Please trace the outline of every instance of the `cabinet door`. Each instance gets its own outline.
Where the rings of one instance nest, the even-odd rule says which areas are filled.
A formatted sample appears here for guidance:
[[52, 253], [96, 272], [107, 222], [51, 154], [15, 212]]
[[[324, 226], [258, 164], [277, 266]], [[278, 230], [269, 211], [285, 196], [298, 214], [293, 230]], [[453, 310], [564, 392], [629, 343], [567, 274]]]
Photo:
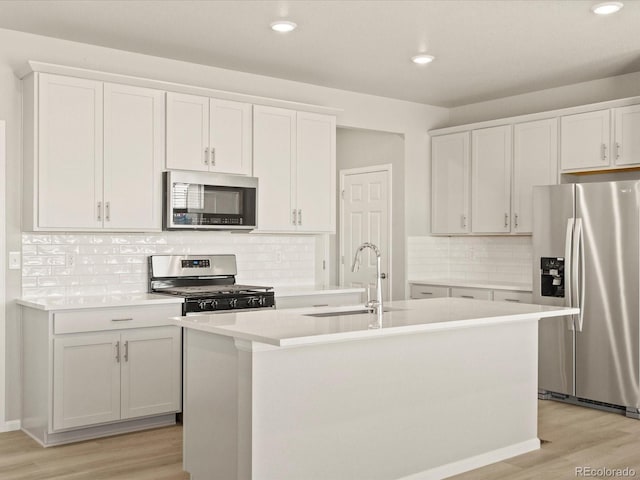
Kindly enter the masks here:
[[53, 429], [58, 430], [112, 421], [120, 419], [120, 334], [96, 334], [64, 337], [54, 339], [53, 394]]
[[162, 161], [164, 154], [164, 92], [150, 89], [107, 83], [104, 88], [104, 228], [147, 231], [161, 229], [161, 211]]
[[558, 174], [557, 154], [558, 150], [557, 135], [557, 119], [542, 120], [514, 125], [513, 187], [512, 192], [512, 232], [519, 233], [532, 233], [532, 186], [537, 185], [550, 185], [557, 184]]
[[211, 150], [210, 171], [250, 175], [252, 164], [252, 104], [214, 99], [210, 99], [210, 146]]
[[632, 106], [614, 109], [615, 121], [615, 142], [612, 148], [612, 155], [616, 166], [621, 166], [636, 165], [640, 164], [640, 104]]
[[417, 284], [410, 284], [410, 298], [415, 299], [425, 299], [447, 297], [449, 296], [449, 287], [441, 286], [437, 286]]
[[169, 327], [153, 328], [124, 332], [121, 337], [122, 345], [122, 419], [179, 411], [180, 407], [181, 387], [181, 332], [179, 327]]
[[168, 92], [166, 97], [167, 105], [167, 142], [166, 165], [167, 169], [177, 169], [203, 171], [208, 171], [210, 158], [209, 151], [209, 98], [205, 97]]
[[610, 165], [609, 139], [610, 133], [610, 110], [601, 110], [561, 117], [560, 142], [560, 151], [561, 167], [562, 171], [573, 170], [577, 171], [582, 170], [605, 168]]
[[316, 114], [298, 111], [297, 115], [296, 156], [296, 203], [298, 211], [298, 230], [308, 232], [326, 232], [335, 233], [336, 187], [336, 120], [334, 116]]
[[469, 150], [469, 132], [464, 132], [447, 135], [432, 137], [432, 234], [443, 234], [467, 233], [469, 229], [469, 192], [470, 178], [469, 165], [470, 161]]
[[38, 155], [38, 226], [42, 228], [86, 228], [93, 229], [102, 227], [102, 210], [103, 112], [103, 91], [101, 82], [47, 74], [39, 74]]
[[511, 126], [499, 126], [472, 131], [472, 232], [477, 233], [501, 233], [510, 231], [510, 197], [511, 175]]
[[479, 289], [471, 288], [451, 287], [451, 297], [464, 298], [470, 299], [491, 300], [493, 299], [493, 295], [492, 290]]
[[296, 147], [296, 111], [272, 107], [254, 106], [254, 156], [253, 160], [254, 176], [259, 177], [258, 198], [258, 230], [291, 231], [297, 229], [294, 220], [294, 204], [292, 194], [295, 175], [294, 167]]

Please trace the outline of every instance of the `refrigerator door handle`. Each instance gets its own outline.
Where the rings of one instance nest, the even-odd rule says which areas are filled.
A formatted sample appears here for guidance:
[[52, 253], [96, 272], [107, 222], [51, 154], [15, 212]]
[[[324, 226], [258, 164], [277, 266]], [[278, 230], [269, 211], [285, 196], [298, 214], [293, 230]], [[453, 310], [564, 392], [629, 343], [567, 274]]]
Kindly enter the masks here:
[[581, 218], [576, 220], [575, 235], [577, 238], [575, 242], [576, 247], [574, 249], [576, 261], [575, 260], [577, 273], [575, 282], [576, 288], [576, 306], [580, 308], [580, 313], [576, 317], [577, 322], [576, 331], [582, 332], [584, 314], [585, 294], [585, 260], [584, 237]]
[[[572, 254], [573, 246], [573, 235], [575, 222], [575, 218], [568, 218], [567, 223], [565, 242], [565, 306], [569, 307], [573, 307], [573, 277], [572, 262], [573, 258]], [[568, 330], [574, 330], [574, 320], [573, 315], [567, 317], [567, 326]]]

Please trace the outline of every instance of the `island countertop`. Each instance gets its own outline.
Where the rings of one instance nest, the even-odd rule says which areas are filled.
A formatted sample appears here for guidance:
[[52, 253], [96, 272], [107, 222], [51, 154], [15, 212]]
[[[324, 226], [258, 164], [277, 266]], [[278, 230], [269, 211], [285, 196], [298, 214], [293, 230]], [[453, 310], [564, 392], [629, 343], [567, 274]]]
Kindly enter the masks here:
[[[175, 325], [243, 340], [278, 346], [297, 346], [404, 334], [416, 332], [431, 332], [469, 327], [477, 327], [580, 313], [578, 308], [558, 307], [465, 299], [448, 297], [442, 298], [395, 301], [384, 304], [390, 310], [383, 313], [381, 326], [374, 328], [369, 327], [378, 320], [375, 314], [366, 313], [354, 314], [354, 310], [362, 309], [363, 306], [307, 308], [278, 310], [269, 309], [247, 312], [238, 312], [173, 318]], [[333, 312], [331, 316], [316, 316]]]

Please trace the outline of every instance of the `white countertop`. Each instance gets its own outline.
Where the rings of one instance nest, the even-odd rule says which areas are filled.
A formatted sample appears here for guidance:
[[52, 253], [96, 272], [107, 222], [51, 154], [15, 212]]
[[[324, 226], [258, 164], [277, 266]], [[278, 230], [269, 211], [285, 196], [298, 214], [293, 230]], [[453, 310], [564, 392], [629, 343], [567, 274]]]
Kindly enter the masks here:
[[382, 328], [369, 328], [369, 324], [376, 321], [376, 315], [367, 313], [321, 317], [308, 316], [309, 313], [346, 312], [362, 308], [361, 306], [293, 309], [266, 309], [258, 311], [177, 317], [173, 319], [176, 325], [191, 329], [232, 337], [241, 340], [258, 342], [278, 346], [306, 345], [411, 333], [447, 330], [475, 326], [480, 326], [558, 316], [578, 313], [580, 309], [454, 298], [428, 299], [396, 301], [387, 303], [394, 310], [383, 313]]
[[508, 282], [480, 281], [476, 281], [460, 279], [445, 279], [440, 278], [436, 279], [412, 279], [407, 282], [413, 284], [456, 287], [471, 288], [478, 288], [496, 290], [504, 290], [528, 292], [532, 292], [532, 287], [531, 283]]
[[282, 297], [298, 296], [317, 295], [340, 294], [353, 293], [364, 293], [365, 289], [362, 287], [344, 287], [332, 285], [322, 286], [324, 285], [302, 285], [300, 286], [274, 287], [275, 298]]
[[111, 307], [130, 306], [183, 303], [184, 299], [180, 297], [166, 295], [150, 294], [128, 294], [96, 296], [58, 297], [17, 299], [16, 301], [19, 305], [47, 311], [60, 310], [70, 310], [95, 308], [104, 307]]

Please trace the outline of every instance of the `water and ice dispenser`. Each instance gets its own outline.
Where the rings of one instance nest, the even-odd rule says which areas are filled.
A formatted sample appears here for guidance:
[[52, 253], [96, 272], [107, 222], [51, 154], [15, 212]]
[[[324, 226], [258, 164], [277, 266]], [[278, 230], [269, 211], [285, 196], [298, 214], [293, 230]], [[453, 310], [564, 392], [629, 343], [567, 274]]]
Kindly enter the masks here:
[[541, 296], [552, 297], [565, 297], [564, 278], [564, 258], [554, 257], [541, 257], [540, 265], [541, 271]]

